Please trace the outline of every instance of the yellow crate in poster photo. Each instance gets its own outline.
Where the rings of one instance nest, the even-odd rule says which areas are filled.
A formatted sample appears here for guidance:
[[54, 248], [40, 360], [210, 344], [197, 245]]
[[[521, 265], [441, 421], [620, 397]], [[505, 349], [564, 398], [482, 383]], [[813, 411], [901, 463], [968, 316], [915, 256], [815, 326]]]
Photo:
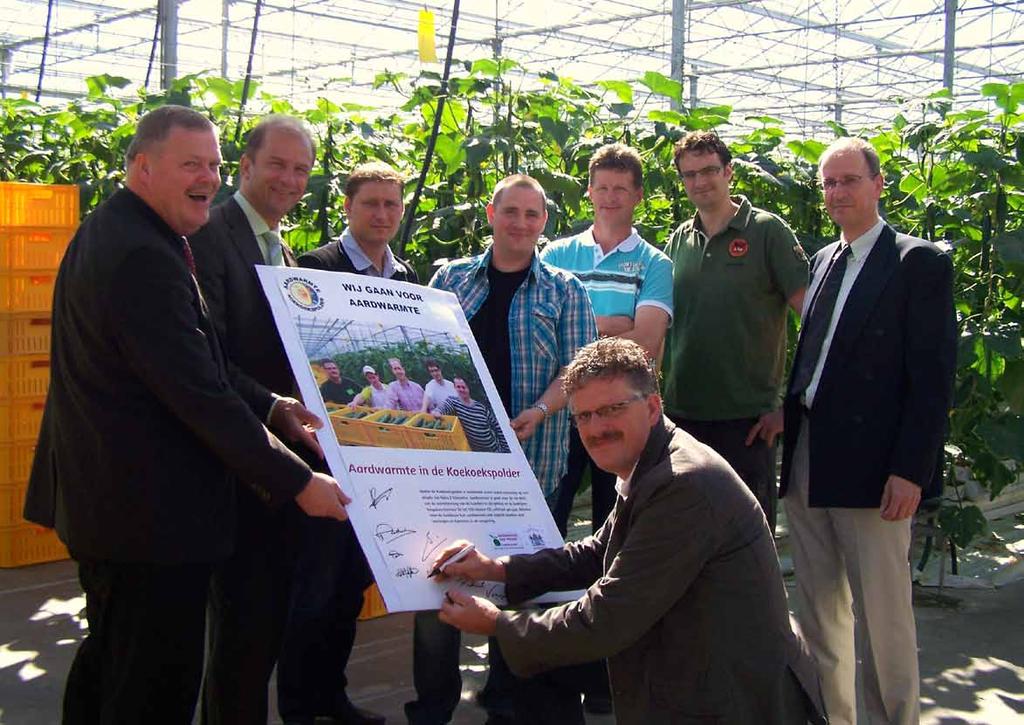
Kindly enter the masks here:
[[[365, 416], [373, 413], [374, 409], [368, 407], [358, 406], [351, 408], [346, 405], [329, 412], [329, 417], [338, 442], [343, 445], [358, 445], [367, 446], [374, 445], [372, 434], [372, 424], [367, 422]], [[364, 417], [360, 418], [347, 417], [355, 412], [363, 413]]]
[[[454, 415], [435, 416], [424, 413], [420, 413], [413, 416], [405, 425], [410, 448], [461, 451], [467, 451], [471, 449], [463, 431], [461, 421]], [[424, 421], [435, 421], [440, 419], [444, 429], [425, 427], [421, 426]]]

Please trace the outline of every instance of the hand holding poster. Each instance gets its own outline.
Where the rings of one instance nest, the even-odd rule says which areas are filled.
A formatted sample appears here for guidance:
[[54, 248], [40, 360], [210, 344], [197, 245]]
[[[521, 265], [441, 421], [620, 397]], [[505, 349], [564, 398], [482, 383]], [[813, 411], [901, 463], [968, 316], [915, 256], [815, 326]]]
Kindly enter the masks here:
[[[536, 480], [523, 454], [456, 296], [447, 292], [374, 277], [314, 270], [256, 267], [306, 406], [326, 422], [318, 434], [329, 468], [352, 500], [348, 512], [389, 612], [439, 608], [444, 589], [455, 586], [501, 603], [505, 598], [501, 583], [443, 584], [427, 577], [438, 554], [457, 539], [468, 539], [490, 558], [562, 545], [561, 539]], [[573, 597], [552, 595], [547, 600], [562, 600]]]

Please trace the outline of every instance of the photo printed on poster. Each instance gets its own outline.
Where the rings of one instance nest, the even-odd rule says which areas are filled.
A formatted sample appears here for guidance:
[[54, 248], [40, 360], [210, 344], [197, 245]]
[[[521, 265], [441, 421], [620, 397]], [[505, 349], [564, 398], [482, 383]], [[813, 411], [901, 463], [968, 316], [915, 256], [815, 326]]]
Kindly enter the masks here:
[[[538, 484], [521, 449], [457, 298], [448, 292], [375, 277], [307, 269], [256, 266], [305, 405], [325, 422], [318, 434], [330, 470], [352, 502], [347, 510], [389, 612], [439, 608], [446, 588], [456, 587], [504, 604], [504, 584], [439, 582], [427, 576], [437, 555], [457, 539], [468, 539], [489, 557], [532, 552], [563, 544]], [[563, 601], [575, 598], [580, 592], [547, 594], [541, 601]]]

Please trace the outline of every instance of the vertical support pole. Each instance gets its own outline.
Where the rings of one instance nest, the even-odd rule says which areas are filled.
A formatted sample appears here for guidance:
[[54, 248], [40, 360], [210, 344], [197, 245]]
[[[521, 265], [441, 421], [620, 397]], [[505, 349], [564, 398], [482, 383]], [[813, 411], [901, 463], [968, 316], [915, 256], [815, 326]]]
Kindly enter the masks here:
[[228, 54], [229, 40], [230, 18], [230, 10], [231, 0], [222, 0], [221, 37], [221, 68], [220, 73], [222, 78], [227, 78], [228, 74]]
[[698, 90], [698, 75], [695, 68], [689, 77], [689, 104], [690, 110], [696, 109], [699, 103]]
[[957, 9], [957, 0], [945, 0], [945, 31], [943, 65], [943, 86], [952, 92], [953, 87], [955, 64], [955, 58], [954, 54], [955, 46], [956, 13]]
[[177, 76], [178, 0], [158, 0], [158, 11], [162, 28], [161, 37], [161, 88], [166, 90], [170, 88]]
[[[685, 67], [686, 9], [687, 0], [672, 0], [672, 12], [671, 33], [672, 37], [671, 54], [671, 65], [670, 74], [671, 78], [678, 81], [682, 84], [684, 80]], [[673, 110], [681, 110], [677, 105], [673, 100]]]
[[10, 69], [12, 58], [12, 52], [10, 48], [3, 46], [0, 50], [0, 99], [7, 99], [7, 88]]

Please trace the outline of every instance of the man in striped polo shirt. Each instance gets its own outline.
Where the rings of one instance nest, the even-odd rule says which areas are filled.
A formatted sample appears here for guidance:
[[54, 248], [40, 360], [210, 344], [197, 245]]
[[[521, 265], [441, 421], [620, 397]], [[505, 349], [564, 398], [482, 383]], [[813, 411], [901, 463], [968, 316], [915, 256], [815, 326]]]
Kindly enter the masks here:
[[458, 397], [446, 398], [440, 409], [440, 415], [456, 415], [459, 419], [468, 442], [473, 451], [482, 452], [509, 453], [509, 447], [499, 428], [498, 423], [490, 407], [472, 398], [466, 381], [460, 377], [454, 377], [453, 384]]
[[[640, 156], [635, 149], [618, 143], [602, 146], [590, 160], [588, 194], [594, 207], [594, 224], [579, 234], [555, 241], [543, 250], [540, 259], [553, 266], [573, 273], [583, 282], [592, 304], [599, 334], [603, 337], [617, 336], [633, 340], [642, 346], [652, 359], [659, 356], [673, 310], [672, 265], [667, 256], [640, 237], [633, 225], [633, 215], [643, 196], [643, 171]], [[561, 481], [553, 516], [564, 537], [575, 496], [586, 470], [590, 468], [592, 532], [599, 530], [614, 506], [616, 498], [615, 475], [594, 465], [575, 426], [570, 433], [568, 468]], [[611, 700], [604, 664], [595, 662], [586, 678], [585, 708], [592, 713], [611, 712]]]
[[[659, 355], [673, 311], [672, 266], [667, 256], [640, 237], [632, 225], [634, 210], [642, 199], [643, 164], [637, 151], [622, 144], [610, 144], [599, 148], [590, 161], [588, 194], [594, 207], [594, 224], [581, 233], [555, 241], [541, 252], [542, 261], [575, 274], [582, 282], [591, 300], [600, 337], [618, 336], [638, 342], [653, 359]], [[560, 484], [558, 502], [553, 514], [564, 536], [572, 504], [585, 470], [591, 468], [592, 527], [595, 532], [603, 523], [615, 503], [614, 476], [593, 465], [574, 428], [571, 435], [568, 470]]]

